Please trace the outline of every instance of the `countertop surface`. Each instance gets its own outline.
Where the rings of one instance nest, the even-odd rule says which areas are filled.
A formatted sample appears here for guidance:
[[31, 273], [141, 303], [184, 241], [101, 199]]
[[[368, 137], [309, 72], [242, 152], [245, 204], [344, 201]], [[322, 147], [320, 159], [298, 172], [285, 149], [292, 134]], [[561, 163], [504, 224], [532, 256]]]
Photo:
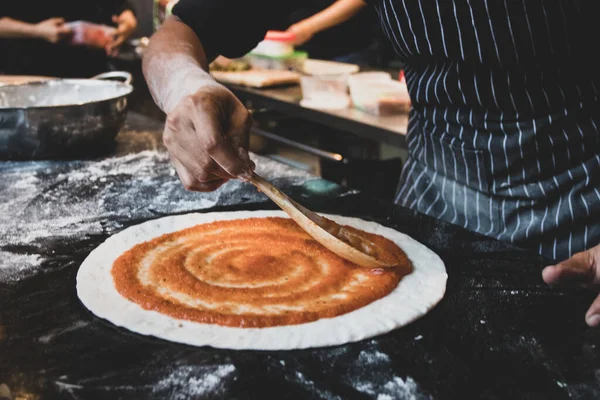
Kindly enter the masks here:
[[264, 107], [277, 110], [292, 116], [316, 122], [336, 129], [340, 129], [364, 138], [371, 139], [397, 147], [406, 148], [406, 136], [408, 121], [408, 113], [386, 116], [376, 116], [351, 107], [337, 110], [312, 109], [299, 105], [302, 98], [302, 91], [299, 85], [292, 85], [268, 88], [254, 88], [230, 84], [225, 85], [239, 98], [243, 101], [250, 101], [257, 107]]
[[9, 387], [15, 399], [379, 399], [600, 399], [600, 331], [586, 327], [583, 316], [594, 295], [582, 289], [559, 289], [545, 286], [539, 274], [546, 261], [536, 254], [481, 236], [339, 186], [264, 158], [255, 157], [259, 171], [298, 201], [315, 210], [373, 220], [406, 233], [438, 253], [445, 262], [449, 277], [445, 298], [424, 317], [407, 326], [384, 335], [341, 346], [292, 351], [232, 351], [181, 345], [128, 332], [92, 315], [77, 299], [75, 284], [77, 269], [86, 256], [109, 236], [129, 226], [158, 217], [177, 213], [251, 209], [275, 209], [274, 204], [248, 184], [233, 180], [214, 193], [186, 193], [177, 178], [160, 141], [161, 124], [131, 113], [112, 153], [100, 159], [74, 161], [0, 162], [0, 377], [0, 393]]

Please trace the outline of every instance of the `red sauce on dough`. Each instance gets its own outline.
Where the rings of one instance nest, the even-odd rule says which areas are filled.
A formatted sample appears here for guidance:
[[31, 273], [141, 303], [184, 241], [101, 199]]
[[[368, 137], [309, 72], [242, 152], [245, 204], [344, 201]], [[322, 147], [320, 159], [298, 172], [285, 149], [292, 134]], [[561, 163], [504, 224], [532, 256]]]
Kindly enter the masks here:
[[121, 295], [146, 309], [156, 311], [176, 318], [205, 323], [236, 327], [266, 327], [298, 324], [333, 317], [353, 311], [387, 295], [395, 288], [402, 277], [411, 272], [412, 266], [405, 253], [391, 241], [381, 236], [362, 232], [387, 257], [396, 257], [397, 267], [368, 269], [346, 261], [320, 245], [291, 220], [286, 218], [252, 218], [242, 220], [220, 221], [201, 225], [158, 237], [135, 246], [120, 256], [113, 265], [112, 272], [116, 288]]

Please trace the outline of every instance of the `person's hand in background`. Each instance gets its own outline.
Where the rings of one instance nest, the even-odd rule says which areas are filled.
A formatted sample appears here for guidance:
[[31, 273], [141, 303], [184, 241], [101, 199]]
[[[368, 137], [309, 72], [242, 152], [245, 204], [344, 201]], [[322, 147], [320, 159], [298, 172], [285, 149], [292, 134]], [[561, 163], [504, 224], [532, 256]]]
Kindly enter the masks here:
[[364, 0], [337, 0], [328, 7], [310, 17], [291, 25], [286, 32], [292, 32], [296, 37], [294, 44], [298, 46], [307, 42], [316, 34], [347, 21], [367, 5]]
[[65, 25], [65, 20], [62, 18], [50, 18], [33, 25], [34, 36], [44, 40], [51, 43], [55, 44], [67, 39], [71, 36], [72, 32], [71, 28]]
[[[575, 254], [574, 256], [553, 266], [549, 266], [544, 269], [542, 275], [545, 282], [549, 284], [578, 284], [584, 287], [596, 290], [600, 290], [600, 245], [586, 251]], [[600, 325], [600, 294], [592, 304], [585, 316], [587, 324], [592, 327], [596, 327]]]
[[308, 20], [304, 20], [290, 26], [287, 30], [287, 32], [293, 33], [295, 37], [293, 45], [298, 46], [302, 45], [310, 40], [316, 34], [315, 30], [311, 27], [310, 23], [303, 23]]
[[117, 55], [119, 49], [134, 33], [137, 27], [137, 20], [134, 14], [131, 10], [125, 10], [119, 16], [115, 15], [112, 19], [117, 26], [115, 35], [111, 43], [106, 48], [107, 54], [113, 56]]

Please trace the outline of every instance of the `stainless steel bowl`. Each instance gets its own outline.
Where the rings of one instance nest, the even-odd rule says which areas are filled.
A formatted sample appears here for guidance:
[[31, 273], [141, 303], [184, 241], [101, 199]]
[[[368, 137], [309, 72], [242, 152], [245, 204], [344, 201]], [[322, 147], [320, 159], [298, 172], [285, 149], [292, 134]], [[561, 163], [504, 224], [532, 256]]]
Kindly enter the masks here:
[[[16, 85], [0, 85], [0, 160], [62, 159], [85, 158], [103, 153], [114, 145], [114, 139], [124, 124], [128, 108], [127, 97], [133, 90], [131, 83], [132, 76], [128, 72], [116, 71], [105, 73], [89, 79], [55, 79]], [[118, 78], [124, 81], [113, 81]]]

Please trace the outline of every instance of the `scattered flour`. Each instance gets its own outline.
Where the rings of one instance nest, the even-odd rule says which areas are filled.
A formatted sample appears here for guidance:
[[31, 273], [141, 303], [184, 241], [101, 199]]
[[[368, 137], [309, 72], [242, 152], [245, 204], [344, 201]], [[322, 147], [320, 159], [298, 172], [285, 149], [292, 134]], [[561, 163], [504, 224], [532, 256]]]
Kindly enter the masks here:
[[[199, 193], [186, 191], [181, 184], [165, 151], [147, 151], [95, 161], [11, 162], [0, 163], [0, 266], [0, 282], [13, 282], [30, 277], [40, 272], [42, 263], [51, 257], [48, 250], [71, 246], [93, 236], [116, 233], [129, 221], [147, 219], [171, 214], [201, 210], [219, 205], [223, 206], [264, 201], [264, 195], [257, 192], [251, 184], [234, 179], [212, 193]], [[288, 186], [300, 185], [314, 177], [307, 173], [256, 155], [251, 155], [257, 166], [257, 172], [269, 179], [277, 181], [283, 178]]]
[[57, 381], [55, 381], [55, 384], [61, 392], [65, 391], [72, 395], [74, 390], [78, 390], [83, 389], [82, 385], [73, 384]]
[[391, 361], [388, 355], [378, 351], [360, 351], [358, 358], [358, 362], [364, 364], [365, 366], [375, 364], [379, 364], [383, 362], [387, 363]]
[[404, 380], [398, 377], [393, 377], [391, 380], [382, 385], [377, 385], [373, 383], [360, 383], [354, 387], [359, 391], [369, 395], [378, 400], [390, 400], [394, 399], [409, 400], [421, 400], [430, 399], [430, 397], [421, 393], [413, 379], [408, 377]]
[[14, 282], [35, 275], [40, 268], [42, 261], [41, 257], [38, 255], [22, 254], [16, 254], [0, 250], [0, 282]]
[[162, 379], [152, 387], [153, 394], [158, 394], [162, 398], [172, 400], [185, 400], [201, 395], [218, 393], [223, 390], [227, 380], [231, 379], [235, 368], [233, 365], [222, 365], [217, 367], [209, 366], [182, 366], [178, 367], [166, 377]]
[[[332, 374], [341, 374], [340, 378], [343, 384], [355, 390], [357, 394], [362, 394], [362, 398], [366, 396], [374, 400], [431, 400], [431, 396], [425, 393], [411, 377], [402, 378], [394, 375], [392, 371], [392, 361], [389, 355], [383, 352], [377, 340], [370, 340], [364, 344], [364, 349], [355, 355], [351, 351], [351, 346], [342, 346], [317, 352], [316, 356], [321, 365], [332, 368]], [[311, 390], [315, 397], [330, 400], [336, 400], [340, 398], [339, 394], [327, 389], [328, 384], [327, 380], [314, 382], [308, 379], [298, 372], [291, 380]]]
[[326, 400], [342, 400], [342, 398], [324, 389], [319, 387], [311, 380], [305, 377], [302, 373], [297, 371], [295, 374], [295, 381], [311, 392], [319, 398]]
[[386, 354], [380, 351], [377, 341], [370, 341], [367, 348], [359, 353], [353, 366], [347, 369], [347, 373], [344, 377], [344, 381], [351, 385], [357, 391], [369, 395], [372, 399], [379, 400], [428, 400], [432, 398], [421, 391], [416, 383], [410, 376], [403, 379], [394, 375], [391, 371], [391, 358]]
[[56, 337], [61, 335], [75, 330], [80, 329], [86, 326], [91, 322], [88, 321], [77, 321], [70, 326], [60, 329], [53, 330], [49, 334], [39, 337], [38, 341], [45, 344], [49, 343]]

